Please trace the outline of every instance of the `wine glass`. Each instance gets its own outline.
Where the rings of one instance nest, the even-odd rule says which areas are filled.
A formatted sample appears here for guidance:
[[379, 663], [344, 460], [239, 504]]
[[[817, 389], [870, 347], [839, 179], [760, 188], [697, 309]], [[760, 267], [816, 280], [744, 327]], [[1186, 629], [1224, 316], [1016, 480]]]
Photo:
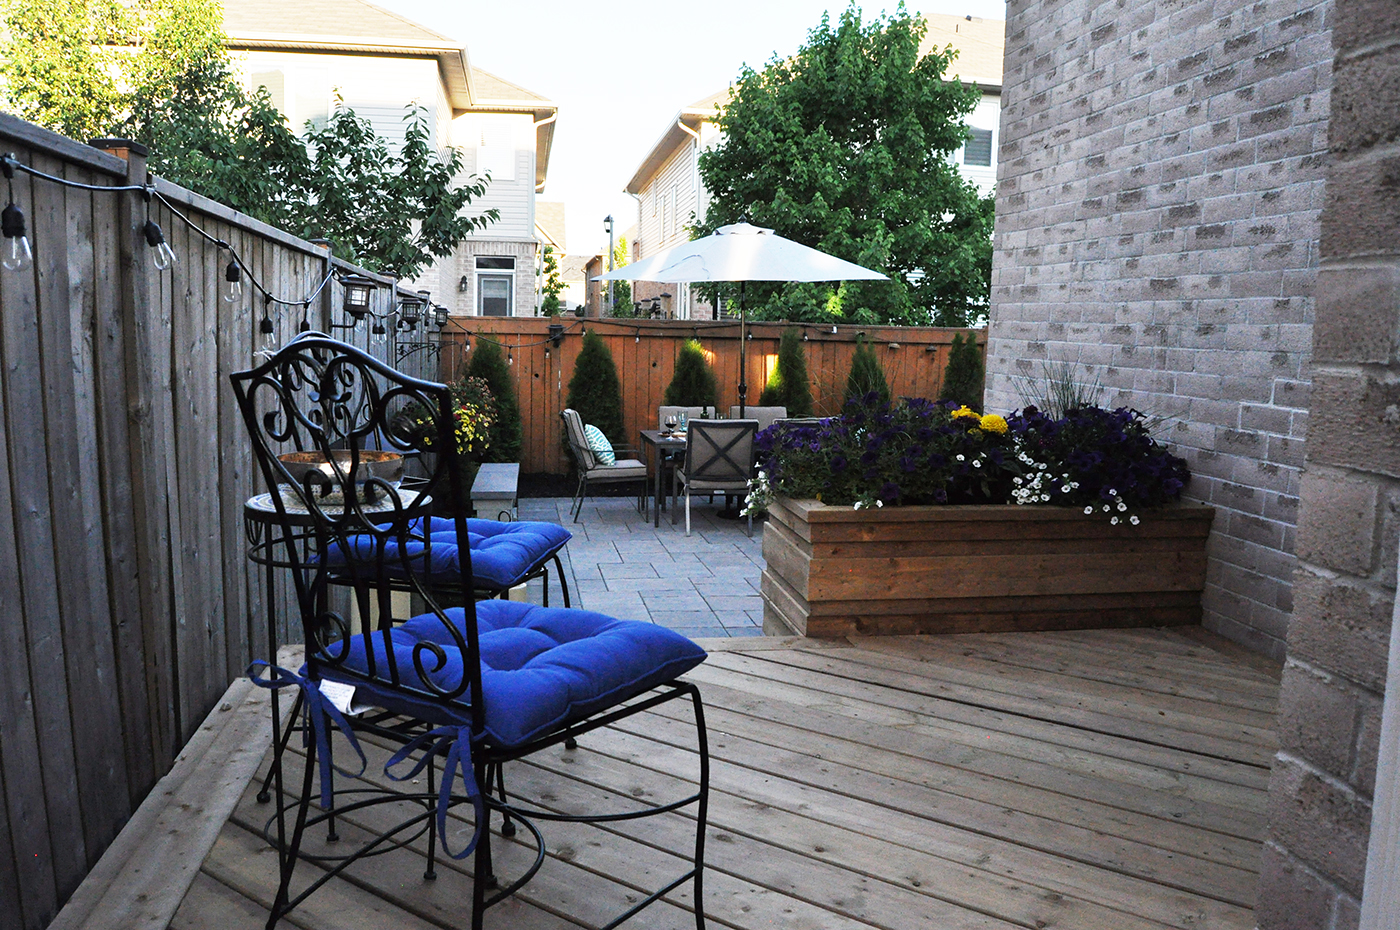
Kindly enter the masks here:
[[665, 428], [668, 434], [675, 434], [678, 419], [675, 414], [668, 414], [664, 419]]

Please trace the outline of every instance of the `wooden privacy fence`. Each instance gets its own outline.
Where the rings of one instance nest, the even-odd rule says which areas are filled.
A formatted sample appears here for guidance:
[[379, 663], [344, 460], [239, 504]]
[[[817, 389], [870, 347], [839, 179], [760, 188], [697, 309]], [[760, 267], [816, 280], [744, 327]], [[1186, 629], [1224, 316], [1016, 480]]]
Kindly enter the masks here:
[[[597, 332], [610, 350], [621, 382], [624, 428], [628, 443], [635, 446], [640, 428], [655, 428], [657, 409], [673, 374], [676, 354], [682, 341], [698, 337], [718, 378], [721, 408], [738, 403], [740, 323], [736, 320], [719, 322], [623, 320], [564, 317], [550, 319], [457, 317], [443, 337], [473, 345], [482, 337], [498, 342], [509, 357], [523, 420], [521, 463], [523, 472], [565, 474], [571, 467], [561, 442], [560, 411], [564, 408], [584, 328]], [[816, 412], [826, 414], [838, 413], [858, 336], [862, 335], [873, 346], [895, 396], [937, 397], [953, 337], [960, 329], [858, 326], [806, 324], [750, 323], [745, 356], [749, 405], [755, 405], [775, 364], [781, 333], [793, 325], [805, 333], [804, 349]], [[469, 359], [471, 349], [458, 353], [443, 352], [443, 378], [457, 375], [457, 359]], [[548, 327], [554, 321], [567, 327], [558, 348], [551, 344]], [[979, 348], [985, 350], [984, 333], [978, 332]]]
[[[149, 208], [177, 256], [169, 271], [157, 271], [142, 233], [149, 209], [142, 193], [76, 189], [16, 171], [12, 192], [26, 219], [35, 257], [32, 270], [0, 274], [0, 744], [0, 928], [38, 930], [52, 918], [233, 679], [267, 650], [263, 590], [246, 565], [241, 506], [260, 482], [226, 376], [253, 363], [264, 307], [249, 288], [237, 304], [219, 299], [229, 253], [205, 240], [156, 197]], [[333, 268], [327, 251], [159, 180], [154, 187], [196, 226], [233, 247], [253, 276], [277, 296], [309, 297]], [[145, 183], [144, 159], [121, 159], [0, 114], [0, 138], [19, 163], [66, 180], [103, 187]], [[280, 341], [292, 336], [305, 316], [312, 327], [325, 329], [343, 292], [332, 284], [307, 306], [269, 307]], [[389, 343], [377, 354], [423, 366], [436, 355]], [[393, 292], [379, 287], [374, 310], [388, 311]], [[333, 331], [364, 346], [367, 329]], [[288, 593], [279, 589], [274, 595], [287, 617]]]

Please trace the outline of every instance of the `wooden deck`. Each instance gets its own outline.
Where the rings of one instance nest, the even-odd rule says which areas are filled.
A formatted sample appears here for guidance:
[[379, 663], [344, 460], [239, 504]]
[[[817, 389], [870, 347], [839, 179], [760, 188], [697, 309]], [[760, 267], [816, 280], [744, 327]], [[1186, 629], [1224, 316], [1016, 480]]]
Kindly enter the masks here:
[[[864, 639], [831, 643], [753, 639], [714, 643], [711, 658], [689, 676], [703, 687], [711, 735], [713, 780], [704, 906], [712, 927], [830, 930], [834, 928], [1061, 928], [1091, 930], [1176, 927], [1250, 930], [1264, 822], [1266, 784], [1273, 751], [1278, 669], [1198, 630], [1138, 630]], [[678, 815], [604, 834], [593, 829], [543, 824], [552, 859], [518, 898], [488, 913], [487, 927], [538, 930], [597, 925], [682, 869], [677, 859], [654, 847], [684, 848], [689, 822]], [[591, 735], [576, 752], [559, 751], [538, 765], [508, 768], [508, 785], [556, 807], [607, 797], [660, 795], [696, 774], [685, 712], [676, 709]], [[371, 860], [312, 896], [288, 922], [306, 930], [358, 928], [405, 930], [460, 926], [471, 883], [454, 864], [440, 865], [436, 882], [423, 882], [420, 854], [405, 850]], [[169, 926], [183, 930], [222, 930], [261, 925], [274, 885], [275, 857], [258, 834], [268, 813], [247, 790], [223, 829]], [[688, 930], [694, 925], [687, 893], [636, 917], [631, 926]], [[498, 870], [507, 875], [522, 857], [518, 847], [504, 853]]]

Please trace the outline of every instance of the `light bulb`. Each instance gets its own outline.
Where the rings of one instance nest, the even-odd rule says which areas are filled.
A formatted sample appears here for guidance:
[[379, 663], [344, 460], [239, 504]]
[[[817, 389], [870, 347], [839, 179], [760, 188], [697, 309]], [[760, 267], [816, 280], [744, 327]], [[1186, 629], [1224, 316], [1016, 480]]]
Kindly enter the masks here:
[[241, 272], [236, 261], [230, 261], [225, 271], [223, 290], [223, 299], [230, 303], [236, 303], [241, 300], [243, 291], [241, 280]]
[[8, 238], [3, 260], [0, 262], [6, 270], [16, 272], [28, 270], [32, 266], [33, 260], [32, 251], [27, 236], [22, 235]]
[[27, 237], [23, 213], [13, 202], [4, 208], [0, 223], [3, 228], [3, 235], [6, 240], [6, 245], [0, 264], [8, 271], [22, 271], [31, 268], [33, 261], [32, 250]]
[[273, 355], [278, 347], [275, 335], [275, 328], [271, 319], [265, 315], [259, 323], [259, 331], [261, 335], [259, 354]]
[[508, 354], [508, 365], [513, 366], [514, 361], [513, 354]]
[[153, 264], [156, 269], [162, 271], [166, 270], [177, 260], [174, 252], [166, 241], [160, 226], [153, 221], [148, 219], [144, 228], [144, 235], [148, 245], [153, 248]]

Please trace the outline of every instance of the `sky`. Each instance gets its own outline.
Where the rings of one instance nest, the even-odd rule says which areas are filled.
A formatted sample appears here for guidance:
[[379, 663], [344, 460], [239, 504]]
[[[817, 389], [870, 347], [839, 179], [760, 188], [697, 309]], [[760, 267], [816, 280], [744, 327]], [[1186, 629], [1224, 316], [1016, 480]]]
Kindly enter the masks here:
[[[605, 215], [614, 215], [619, 234], [637, 221], [636, 201], [622, 189], [681, 108], [731, 84], [746, 64], [758, 70], [775, 56], [795, 53], [827, 10], [834, 19], [847, 7], [822, 0], [709, 0], [687, 3], [670, 0], [618, 0], [597, 6], [572, 0], [518, 0], [508, 3], [473, 0], [371, 0], [377, 4], [464, 43], [473, 65], [548, 98], [559, 108], [546, 188], [539, 199], [565, 202], [567, 252], [586, 253], [606, 249]], [[1005, 19], [1005, 3], [997, 0], [905, 0], [909, 12]], [[866, 20], [895, 7], [896, 0], [887, 4], [867, 3], [861, 7]]]

